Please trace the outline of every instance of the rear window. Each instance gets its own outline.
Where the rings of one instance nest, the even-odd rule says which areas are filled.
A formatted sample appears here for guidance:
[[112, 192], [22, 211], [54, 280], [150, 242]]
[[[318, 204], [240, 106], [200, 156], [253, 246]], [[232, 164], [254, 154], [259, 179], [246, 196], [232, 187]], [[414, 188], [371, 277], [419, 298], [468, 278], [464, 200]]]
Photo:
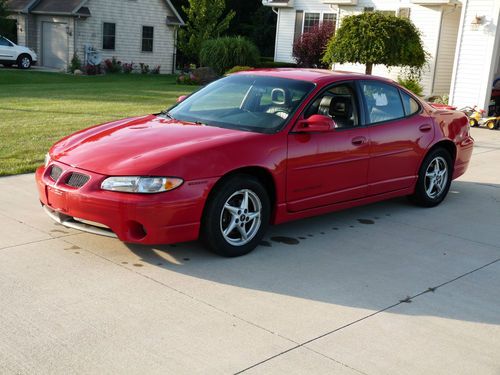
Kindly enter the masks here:
[[406, 116], [409, 116], [414, 114], [418, 112], [420, 108], [418, 102], [405, 92], [401, 91], [401, 94], [404, 108]]

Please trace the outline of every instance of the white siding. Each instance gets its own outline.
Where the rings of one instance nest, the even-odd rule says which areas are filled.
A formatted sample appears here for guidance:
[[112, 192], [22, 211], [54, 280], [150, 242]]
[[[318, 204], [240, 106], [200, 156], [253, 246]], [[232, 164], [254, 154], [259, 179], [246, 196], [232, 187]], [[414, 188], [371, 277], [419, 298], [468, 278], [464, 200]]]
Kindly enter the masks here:
[[[340, 7], [340, 21], [344, 17], [349, 15], [358, 14], [363, 11], [364, 7], [373, 7], [377, 10], [391, 10], [396, 11], [400, 8], [411, 8], [410, 14], [410, 18], [422, 34], [422, 39], [425, 50], [430, 54], [428, 63], [422, 72], [421, 83], [424, 88], [423, 95], [430, 95], [432, 91], [433, 77], [440, 24], [441, 20], [441, 7], [433, 6], [423, 6], [411, 4], [407, 1], [389, 0], [380, 0], [376, 1], [366, 0], [359, 0], [357, 7]], [[372, 73], [375, 75], [386, 77], [396, 80], [401, 70], [396, 67], [389, 68], [379, 65], [374, 65]], [[364, 73], [366, 66], [359, 64], [337, 64], [333, 67], [338, 70], [354, 71]]]
[[292, 55], [293, 44], [294, 40], [294, 30], [296, 13], [295, 9], [288, 8], [284, 8], [279, 10], [278, 19], [275, 51], [275, 55], [274, 60], [281, 62], [294, 62]]
[[[487, 108], [490, 92], [496, 68], [495, 63], [498, 59], [498, 47], [500, 36], [498, 21], [500, 9], [500, 0], [463, 0], [463, 9], [456, 55], [450, 97], [450, 102], [457, 107], [477, 105], [482, 108]], [[470, 25], [476, 16], [484, 16], [483, 24], [476, 29]]]
[[432, 92], [435, 95], [449, 94], [454, 62], [457, 38], [461, 14], [461, 7], [457, 7], [443, 10], [442, 25], [439, 40], [439, 45], [437, 57], [436, 67], [434, 75], [434, 86]]
[[[137, 0], [133, 1], [113, 0], [89, 0], [85, 5], [90, 9], [92, 16], [86, 19], [77, 20], [76, 29], [76, 40], [77, 52], [82, 59], [84, 55], [84, 44], [89, 44], [101, 52], [104, 59], [115, 57], [122, 62], [144, 63], [152, 67], [160, 65], [162, 73], [168, 73], [172, 71], [174, 49], [174, 27], [166, 25], [166, 17], [171, 14], [164, 0]], [[102, 50], [102, 34], [104, 22], [116, 23], [116, 31], [115, 50]], [[154, 41], [153, 52], [142, 52], [142, 26], [154, 26]]]
[[285, 62], [295, 62], [292, 55], [295, 29], [296, 10], [303, 10], [304, 12], [327, 13], [337, 13], [328, 6], [324, 4], [319, 0], [311, 1], [313, 0], [294, 0], [294, 8], [280, 8], [279, 11], [277, 25], [275, 54], [274, 61]]

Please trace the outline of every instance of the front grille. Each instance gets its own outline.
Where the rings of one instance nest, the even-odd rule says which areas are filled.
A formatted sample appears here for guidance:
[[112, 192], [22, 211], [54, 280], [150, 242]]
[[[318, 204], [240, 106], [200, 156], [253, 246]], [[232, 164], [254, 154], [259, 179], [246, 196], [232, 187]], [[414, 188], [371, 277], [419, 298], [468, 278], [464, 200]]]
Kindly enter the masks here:
[[50, 177], [55, 181], [57, 181], [61, 175], [62, 173], [62, 169], [59, 167], [55, 165], [54, 164], [51, 168]]
[[86, 183], [87, 183], [90, 177], [87, 175], [75, 172], [72, 172], [70, 176], [66, 183], [66, 185], [76, 188], [80, 188], [81, 187]]

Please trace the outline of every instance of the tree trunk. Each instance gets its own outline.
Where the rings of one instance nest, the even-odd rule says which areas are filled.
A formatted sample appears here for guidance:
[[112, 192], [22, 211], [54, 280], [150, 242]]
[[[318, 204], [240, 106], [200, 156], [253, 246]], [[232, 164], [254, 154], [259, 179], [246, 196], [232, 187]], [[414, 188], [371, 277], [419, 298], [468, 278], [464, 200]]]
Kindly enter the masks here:
[[370, 75], [372, 74], [372, 70], [373, 64], [371, 63], [367, 63], [366, 66], [365, 74]]

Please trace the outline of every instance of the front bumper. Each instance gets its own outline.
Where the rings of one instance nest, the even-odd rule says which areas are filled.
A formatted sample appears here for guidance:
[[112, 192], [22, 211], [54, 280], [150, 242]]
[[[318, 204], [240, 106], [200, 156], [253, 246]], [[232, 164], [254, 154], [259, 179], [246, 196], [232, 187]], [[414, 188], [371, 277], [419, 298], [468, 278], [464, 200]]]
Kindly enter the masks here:
[[[100, 190], [100, 185], [107, 176], [68, 166], [62, 163], [52, 161], [46, 169], [43, 165], [38, 168], [35, 175], [40, 201], [51, 218], [65, 226], [93, 233], [117, 238], [125, 242], [148, 244], [167, 244], [198, 239], [201, 216], [206, 198], [216, 179], [206, 179], [202, 181], [187, 181], [181, 187], [169, 192], [154, 194], [135, 194]], [[67, 184], [74, 172], [88, 176], [88, 181], [80, 187], [74, 187]], [[51, 177], [51, 171], [54, 166], [61, 168], [62, 172], [56, 179]]]

